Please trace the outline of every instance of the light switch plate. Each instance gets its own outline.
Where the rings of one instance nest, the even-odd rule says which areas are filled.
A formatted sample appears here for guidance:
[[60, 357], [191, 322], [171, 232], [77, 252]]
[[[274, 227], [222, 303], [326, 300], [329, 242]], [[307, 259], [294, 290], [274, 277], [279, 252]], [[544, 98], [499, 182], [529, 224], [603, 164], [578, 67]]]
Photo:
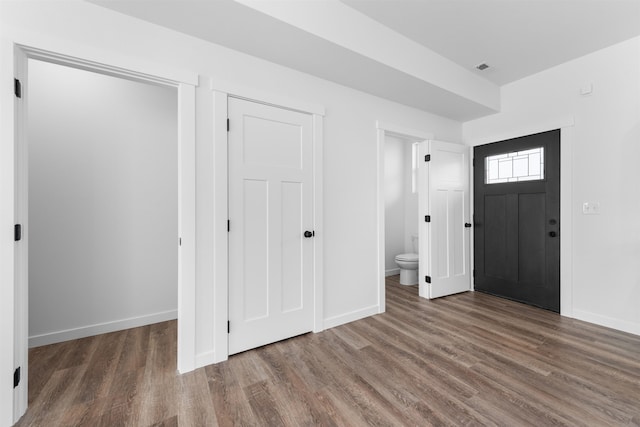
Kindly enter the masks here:
[[584, 215], [599, 215], [600, 213], [600, 203], [598, 202], [585, 202], [582, 207], [582, 211]]

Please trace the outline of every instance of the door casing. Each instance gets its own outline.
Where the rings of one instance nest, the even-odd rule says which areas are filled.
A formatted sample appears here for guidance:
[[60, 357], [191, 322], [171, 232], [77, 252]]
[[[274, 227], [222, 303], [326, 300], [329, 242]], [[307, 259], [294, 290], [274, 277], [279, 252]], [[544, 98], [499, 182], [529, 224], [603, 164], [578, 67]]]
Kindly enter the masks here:
[[315, 234], [313, 241], [314, 249], [313, 275], [314, 313], [313, 333], [324, 331], [323, 310], [323, 248], [324, 244], [323, 211], [323, 129], [325, 110], [323, 106], [293, 99], [285, 96], [219, 80], [211, 80], [210, 87], [213, 94], [214, 118], [213, 138], [214, 142], [213, 158], [215, 174], [214, 179], [214, 193], [219, 196], [214, 198], [214, 229], [213, 233], [214, 249], [214, 352], [196, 360], [199, 366], [209, 363], [217, 363], [228, 359], [229, 354], [227, 324], [229, 317], [228, 297], [229, 275], [229, 252], [227, 227], [228, 215], [228, 143], [227, 138], [228, 98], [232, 97], [305, 113], [312, 115], [313, 127], [313, 227]]
[[[21, 367], [21, 380], [19, 386], [12, 390], [10, 402], [15, 423], [27, 409], [28, 397], [28, 266], [27, 179], [27, 150], [26, 127], [27, 111], [25, 95], [28, 83], [27, 60], [34, 59], [134, 80], [174, 87], [178, 88], [178, 207], [178, 234], [182, 242], [178, 252], [178, 372], [187, 372], [195, 369], [195, 87], [198, 81], [197, 75], [136, 63], [128, 58], [97, 51], [85, 52], [68, 52], [64, 43], [49, 40], [41, 45], [49, 46], [50, 51], [13, 40], [13, 75], [23, 83], [23, 98], [15, 100], [9, 128], [14, 146], [14, 158], [12, 163], [14, 193], [6, 205], [14, 211], [13, 222], [23, 224], [23, 240], [13, 245], [13, 251], [9, 255], [13, 260], [13, 300], [13, 322], [2, 325], [12, 329], [8, 335], [14, 337], [6, 348], [13, 353], [14, 367]], [[88, 57], [93, 59], [79, 59]]]

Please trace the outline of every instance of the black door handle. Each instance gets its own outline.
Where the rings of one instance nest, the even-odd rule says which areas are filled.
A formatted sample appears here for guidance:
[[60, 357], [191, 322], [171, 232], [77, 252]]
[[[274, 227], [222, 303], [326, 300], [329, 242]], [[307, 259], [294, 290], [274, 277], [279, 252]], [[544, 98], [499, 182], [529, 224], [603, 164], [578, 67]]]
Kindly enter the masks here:
[[472, 226], [472, 224], [470, 223], [465, 223], [464, 226], [466, 228], [471, 228]]
[[549, 232], [549, 236], [552, 237], [556, 237], [557, 235], [558, 234], [554, 231], [550, 231], [552, 232]]
[[304, 232], [304, 237], [306, 238], [310, 238], [314, 236], [315, 234], [315, 232], [313, 231], [308, 231], [308, 230]]

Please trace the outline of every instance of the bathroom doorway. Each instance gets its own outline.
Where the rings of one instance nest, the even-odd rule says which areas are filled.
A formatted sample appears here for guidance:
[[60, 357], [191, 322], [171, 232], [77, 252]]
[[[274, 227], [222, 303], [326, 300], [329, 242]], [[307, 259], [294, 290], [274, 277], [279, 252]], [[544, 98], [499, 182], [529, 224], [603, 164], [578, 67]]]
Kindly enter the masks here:
[[378, 123], [378, 237], [379, 259], [378, 264], [379, 312], [384, 312], [386, 303], [385, 290], [388, 282], [392, 285], [401, 285], [414, 289], [417, 296], [418, 274], [419, 217], [418, 188], [419, 143], [433, 138], [433, 135], [418, 130], [408, 129], [388, 124]]
[[461, 144], [434, 140], [432, 135], [378, 123], [378, 241], [379, 313], [385, 312], [385, 291], [387, 278], [401, 273], [395, 282], [406, 287], [418, 284], [418, 296], [431, 299], [471, 290], [470, 253], [469, 249], [471, 226], [469, 207], [469, 148]]
[[[418, 221], [417, 164], [417, 158], [418, 142], [400, 136], [385, 135], [385, 170], [384, 181], [385, 203], [385, 277], [400, 275], [402, 266], [402, 273], [401, 282], [405, 285], [417, 285]], [[416, 269], [411, 269], [415, 263]]]

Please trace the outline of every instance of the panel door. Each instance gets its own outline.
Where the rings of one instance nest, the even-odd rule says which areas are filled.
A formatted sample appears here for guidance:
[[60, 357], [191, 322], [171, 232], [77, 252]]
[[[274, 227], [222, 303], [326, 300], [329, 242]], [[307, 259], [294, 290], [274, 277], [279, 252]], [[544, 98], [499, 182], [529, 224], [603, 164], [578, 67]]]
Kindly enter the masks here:
[[475, 147], [474, 190], [474, 210], [475, 224], [474, 239], [475, 289], [481, 291], [558, 312], [560, 305], [560, 130], [542, 133]]
[[421, 190], [419, 196], [421, 200], [421, 211], [425, 216], [422, 223], [420, 240], [425, 242], [420, 249], [420, 271], [421, 295], [430, 298], [436, 298], [470, 290], [470, 232], [467, 226], [469, 222], [469, 148], [463, 145], [437, 141], [428, 141], [421, 144], [423, 154], [430, 156], [430, 160], [424, 163]]
[[313, 232], [312, 116], [306, 114], [238, 99], [230, 98], [228, 105], [230, 128], [228, 136], [229, 174], [229, 216], [230, 220], [229, 243], [229, 354], [236, 353], [311, 331], [313, 326], [313, 236], [305, 237], [305, 231]]

